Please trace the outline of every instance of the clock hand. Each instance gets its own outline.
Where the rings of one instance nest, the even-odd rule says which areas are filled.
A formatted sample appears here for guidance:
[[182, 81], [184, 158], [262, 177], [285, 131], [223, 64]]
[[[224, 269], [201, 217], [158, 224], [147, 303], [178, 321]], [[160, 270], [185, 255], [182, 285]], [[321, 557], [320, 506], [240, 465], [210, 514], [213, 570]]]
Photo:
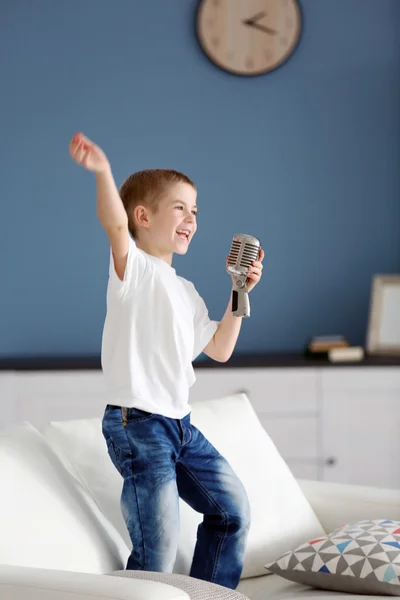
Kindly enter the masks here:
[[243, 23], [249, 25], [254, 25], [254, 23], [262, 18], [266, 15], [266, 13], [265, 11], [261, 11], [254, 16], [246, 20], [243, 20]]
[[266, 13], [267, 12], [263, 11], [258, 13], [252, 17], [248, 19], [243, 20], [243, 24], [253, 27], [270, 34], [275, 34], [278, 32], [277, 31], [273, 29], [266, 26], [264, 26], [256, 22], [263, 18], [266, 14]]
[[273, 35], [277, 34], [278, 32], [275, 30], [266, 26], [260, 25], [262, 24], [253, 23], [249, 23], [247, 24], [266, 33]]

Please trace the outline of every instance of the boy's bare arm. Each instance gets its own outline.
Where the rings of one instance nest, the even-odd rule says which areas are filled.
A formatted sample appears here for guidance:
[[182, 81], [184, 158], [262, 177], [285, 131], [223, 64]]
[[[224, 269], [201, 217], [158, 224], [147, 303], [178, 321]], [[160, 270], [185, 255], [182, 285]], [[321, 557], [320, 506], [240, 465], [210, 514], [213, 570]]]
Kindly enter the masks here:
[[129, 248], [129, 239], [128, 218], [117, 188], [108, 159], [102, 150], [84, 135], [79, 133], [72, 138], [69, 147], [71, 156], [78, 164], [95, 173], [97, 188], [97, 214], [108, 236], [112, 250], [115, 268], [118, 277], [122, 280], [124, 276]]
[[128, 217], [122, 202], [110, 168], [102, 172], [96, 173], [97, 195], [97, 215], [105, 230], [108, 236], [112, 250], [115, 268], [118, 277], [122, 280], [124, 276], [129, 246]]
[[232, 294], [226, 310], [224, 316], [220, 322], [217, 330], [213, 337], [203, 351], [208, 356], [212, 359], [218, 362], [224, 362], [228, 361], [232, 354], [234, 349], [240, 332], [242, 321], [242, 317], [237, 317], [232, 314]]

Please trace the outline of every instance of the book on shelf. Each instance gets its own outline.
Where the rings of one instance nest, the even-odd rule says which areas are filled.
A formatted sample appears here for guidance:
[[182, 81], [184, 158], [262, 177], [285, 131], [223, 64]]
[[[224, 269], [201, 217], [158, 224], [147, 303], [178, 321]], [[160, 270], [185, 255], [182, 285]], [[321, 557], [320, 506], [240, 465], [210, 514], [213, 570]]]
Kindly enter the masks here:
[[328, 359], [332, 362], [360, 362], [364, 357], [364, 349], [359, 346], [350, 346], [346, 348], [333, 348], [328, 351]]
[[306, 352], [308, 354], [317, 354], [321, 353], [325, 355], [332, 349], [337, 348], [345, 348], [349, 347], [349, 342], [344, 336], [340, 335], [331, 335], [327, 336], [315, 336], [310, 339], [307, 345]]

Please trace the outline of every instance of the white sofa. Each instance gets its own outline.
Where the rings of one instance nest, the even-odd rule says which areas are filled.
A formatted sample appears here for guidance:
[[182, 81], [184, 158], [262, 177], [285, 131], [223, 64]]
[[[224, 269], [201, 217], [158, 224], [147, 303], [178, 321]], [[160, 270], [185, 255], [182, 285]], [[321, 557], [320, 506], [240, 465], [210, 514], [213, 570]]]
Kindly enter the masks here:
[[[129, 541], [119, 508], [121, 479], [108, 457], [101, 431], [101, 417], [93, 419], [51, 423], [40, 432], [28, 423], [20, 423], [0, 433], [0, 600], [87, 600], [97, 598], [116, 600], [188, 600], [187, 594], [176, 588], [160, 583], [109, 576], [113, 572], [124, 568], [129, 551]], [[342, 598], [345, 594], [319, 591], [290, 582], [266, 572], [264, 565], [282, 552], [345, 523], [361, 519], [400, 518], [400, 493], [396, 491], [308, 481], [296, 481], [258, 420], [246, 395], [239, 395], [193, 404], [192, 420], [229, 460], [248, 490], [252, 512], [252, 521], [242, 579], [238, 590], [253, 600], [280, 600], [298, 597], [317, 600], [321, 597]], [[181, 538], [175, 572], [188, 574], [200, 516], [181, 503]]]

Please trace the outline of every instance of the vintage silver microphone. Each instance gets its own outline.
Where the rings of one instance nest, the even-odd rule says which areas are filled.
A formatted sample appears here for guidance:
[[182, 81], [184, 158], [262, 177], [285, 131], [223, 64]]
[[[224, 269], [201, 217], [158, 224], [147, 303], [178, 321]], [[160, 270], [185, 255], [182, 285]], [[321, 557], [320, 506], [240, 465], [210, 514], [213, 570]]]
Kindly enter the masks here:
[[250, 306], [248, 293], [247, 280], [248, 270], [254, 260], [258, 260], [261, 244], [259, 240], [251, 235], [243, 234], [236, 234], [233, 239], [229, 255], [227, 259], [226, 270], [229, 274], [233, 276], [234, 282], [232, 301], [232, 312], [234, 316], [250, 317]]

